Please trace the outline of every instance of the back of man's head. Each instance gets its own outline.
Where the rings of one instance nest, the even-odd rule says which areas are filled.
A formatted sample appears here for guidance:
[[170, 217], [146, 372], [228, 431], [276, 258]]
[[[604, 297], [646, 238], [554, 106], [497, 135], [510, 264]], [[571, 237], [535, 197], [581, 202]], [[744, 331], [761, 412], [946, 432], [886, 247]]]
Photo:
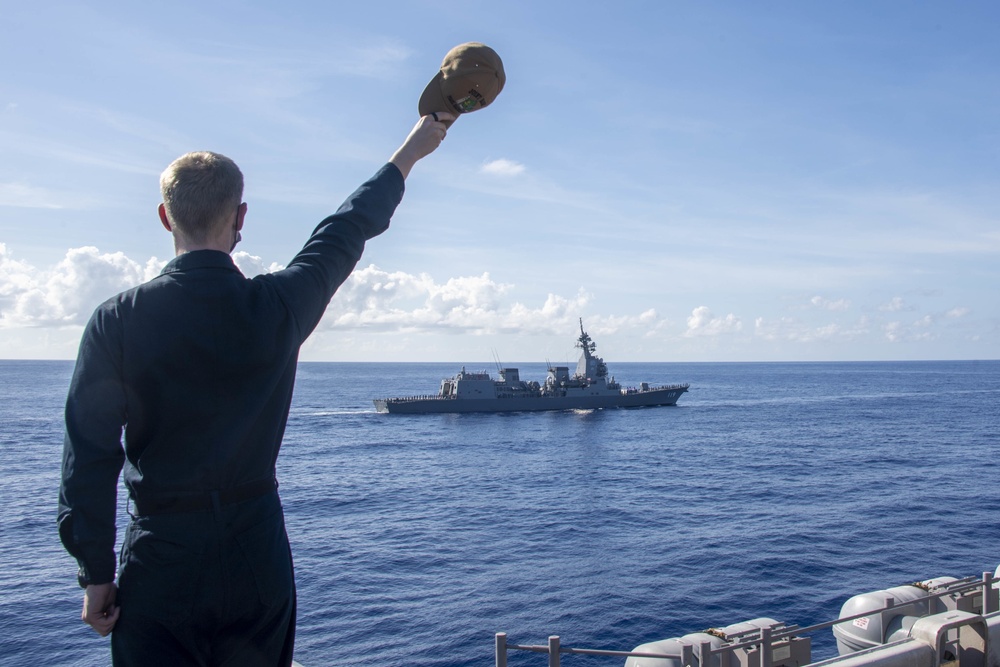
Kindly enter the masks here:
[[203, 151], [188, 153], [174, 160], [160, 176], [161, 193], [169, 220], [184, 236], [194, 241], [203, 242], [211, 236], [216, 225], [235, 217], [236, 209], [242, 201], [243, 185], [243, 176], [239, 168], [230, 158], [217, 153]]

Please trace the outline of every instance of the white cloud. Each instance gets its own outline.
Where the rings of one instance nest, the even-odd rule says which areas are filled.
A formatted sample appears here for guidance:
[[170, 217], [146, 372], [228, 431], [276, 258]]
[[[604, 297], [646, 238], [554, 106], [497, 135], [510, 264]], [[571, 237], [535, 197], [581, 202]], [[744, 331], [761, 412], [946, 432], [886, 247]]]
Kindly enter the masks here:
[[[505, 336], [543, 346], [547, 337], [558, 336], [560, 341], [577, 328], [581, 315], [589, 333], [638, 356], [662, 354], [664, 348], [687, 338], [690, 355], [721, 340], [748, 349], [767, 344], [791, 357], [816, 353], [814, 345], [863, 342], [887, 344], [932, 342], [950, 334], [946, 322], [966, 317], [973, 311], [966, 307], [900, 318], [899, 311], [915, 310], [898, 297], [889, 301], [881, 313], [851, 321], [841, 316], [849, 301], [816, 296], [803, 303], [796, 317], [771, 318], [765, 313], [752, 319], [753, 331], [744, 335], [743, 321], [736, 314], [715, 315], [707, 305], [694, 308], [685, 323], [671, 322], [648, 303], [623, 314], [593, 314], [595, 298], [582, 287], [570, 294], [546, 293], [533, 284], [515, 285], [495, 279], [489, 272], [445, 278], [387, 270], [371, 265], [358, 268], [338, 291], [320, 325], [313, 345], [324, 355], [415, 358], [423, 354], [442, 358], [469, 352], [476, 344], [446, 335]], [[96, 306], [112, 295], [155, 277], [166, 262], [153, 257], [143, 262], [132, 260], [120, 252], [104, 253], [93, 247], [70, 249], [56, 265], [39, 268], [15, 257], [7, 245], [0, 242], [0, 337], [7, 343], [17, 341], [17, 349], [5, 350], [5, 356], [44, 356], [72, 348], [74, 335]], [[281, 266], [240, 250], [233, 255], [238, 268], [248, 277], [281, 270]], [[976, 340], [976, 332], [964, 332], [964, 340]], [[806, 352], [794, 352], [788, 342]], [[44, 355], [37, 350], [45, 340]]]
[[755, 335], [766, 340], [783, 340], [787, 339], [789, 335], [787, 331], [790, 327], [797, 331], [802, 327], [794, 320], [790, 318], [781, 318], [777, 320], [769, 320], [763, 317], [756, 317], [754, 323]]
[[793, 318], [780, 318], [776, 320], [771, 320], [764, 317], [756, 317], [755, 322], [755, 336], [768, 341], [785, 341], [797, 343], [808, 343], [837, 340], [854, 340], [869, 333], [870, 326], [867, 318], [863, 317], [856, 322], [851, 324], [830, 323], [819, 325], [810, 325]]
[[0, 244], [0, 327], [27, 327], [77, 325], [85, 323], [95, 307], [114, 294], [144, 282], [157, 274], [165, 263], [153, 257], [143, 265], [128, 258], [121, 252], [101, 254], [95, 247], [72, 248], [54, 268], [41, 270], [12, 258], [5, 245]]
[[5, 243], [0, 242], [0, 295], [8, 295], [14, 292], [18, 287], [22, 287], [28, 285], [31, 279], [30, 276], [34, 269], [26, 263], [14, 259], [8, 250]]
[[901, 297], [893, 297], [889, 302], [879, 306], [879, 310], [887, 312], [898, 312], [908, 310], [913, 310], [912, 306], [907, 305]]
[[484, 163], [479, 171], [486, 174], [508, 177], [519, 175], [525, 171], [525, 166], [517, 162], [501, 158]]
[[915, 341], [920, 342], [935, 340], [939, 336], [934, 332], [928, 330], [934, 322], [932, 317], [928, 315], [915, 321], [908, 327], [899, 321], [893, 321], [888, 323], [883, 326], [883, 332], [885, 339], [891, 343], [911, 342]]
[[246, 277], [251, 278], [256, 276], [275, 272], [285, 267], [275, 262], [266, 265], [261, 257], [253, 255], [243, 251], [237, 251], [233, 253], [232, 257], [237, 267]]
[[[84, 324], [99, 304], [116, 294], [150, 280], [160, 273], [166, 261], [153, 257], [141, 263], [126, 257], [122, 252], [102, 253], [95, 247], [71, 248], [59, 263], [48, 269], [39, 269], [14, 258], [5, 244], [0, 243], [0, 327], [9, 328], [78, 325]], [[233, 259], [244, 275], [250, 277], [284, 268], [274, 262], [266, 266], [261, 258], [242, 252], [236, 252]]]
[[638, 320], [641, 323], [646, 324], [650, 324], [654, 322], [659, 318], [655, 309], [649, 309], [639, 315]]
[[813, 307], [831, 311], [847, 311], [850, 307], [850, 301], [847, 299], [841, 299], [831, 300], [821, 296], [815, 296], [810, 299], [810, 303]]
[[532, 307], [507, 298], [515, 286], [494, 281], [487, 272], [477, 276], [453, 277], [440, 284], [427, 274], [414, 275], [403, 272], [389, 272], [372, 265], [355, 271], [336, 294], [321, 327], [331, 329], [361, 329], [412, 331], [441, 330], [479, 334], [502, 332], [558, 333], [572, 327], [591, 298], [583, 290], [571, 299], [550, 293], [540, 306]]
[[687, 329], [684, 334], [685, 337], [708, 336], [715, 336], [738, 332], [743, 328], [740, 318], [731, 313], [723, 317], [716, 318], [707, 306], [699, 306], [693, 310], [691, 315], [687, 319]]
[[[356, 270], [338, 290], [319, 329], [329, 330], [422, 331], [462, 332], [476, 334], [509, 333], [561, 334], [574, 329], [592, 297], [582, 289], [570, 297], [549, 293], [541, 303], [527, 304], [510, 298], [515, 286], [495, 281], [488, 272], [477, 276], [458, 276], [439, 282], [428, 275], [386, 271], [372, 265]], [[4, 244], [0, 244], [0, 329], [77, 326], [84, 324], [96, 306], [115, 294], [158, 276], [166, 262], [153, 257], [142, 263], [130, 259], [120, 252], [102, 253], [95, 247], [72, 248], [56, 266], [44, 270], [15, 259]], [[586, 317], [588, 329], [598, 335], [638, 327], [645, 331], [663, 326], [653, 308], [636, 315]], [[233, 255], [239, 269], [249, 277], [283, 268], [242, 251]]]

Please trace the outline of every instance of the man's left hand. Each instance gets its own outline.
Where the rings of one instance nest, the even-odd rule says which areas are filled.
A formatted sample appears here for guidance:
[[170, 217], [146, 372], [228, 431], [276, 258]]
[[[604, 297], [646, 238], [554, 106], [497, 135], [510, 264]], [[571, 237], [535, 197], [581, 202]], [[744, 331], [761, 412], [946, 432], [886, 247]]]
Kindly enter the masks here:
[[119, 617], [120, 607], [116, 605], [117, 586], [113, 583], [88, 585], [85, 591], [82, 616], [82, 620], [89, 625], [102, 637], [107, 636], [113, 629]]

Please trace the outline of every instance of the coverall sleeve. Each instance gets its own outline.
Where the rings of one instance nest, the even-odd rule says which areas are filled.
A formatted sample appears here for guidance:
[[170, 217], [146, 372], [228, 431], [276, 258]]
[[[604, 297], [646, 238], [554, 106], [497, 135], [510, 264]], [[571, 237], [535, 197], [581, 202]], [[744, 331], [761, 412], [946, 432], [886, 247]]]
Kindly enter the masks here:
[[318, 324], [335, 292], [353, 271], [364, 250], [366, 241], [382, 233], [388, 228], [390, 220], [404, 193], [404, 179], [397, 167], [391, 163], [384, 166], [349, 197], [333, 215], [329, 216], [318, 225], [302, 249], [285, 269], [264, 278], [274, 280], [277, 291], [295, 318], [301, 344]]
[[78, 560], [83, 578], [94, 584], [114, 581], [116, 569], [115, 551], [117, 484], [124, 461], [122, 430], [126, 420], [126, 398], [121, 376], [120, 333], [114, 313], [115, 303], [108, 302], [96, 310], [84, 332], [67, 399], [65, 414], [66, 430], [64, 444], [58, 518], [59, 535], [67, 551]]

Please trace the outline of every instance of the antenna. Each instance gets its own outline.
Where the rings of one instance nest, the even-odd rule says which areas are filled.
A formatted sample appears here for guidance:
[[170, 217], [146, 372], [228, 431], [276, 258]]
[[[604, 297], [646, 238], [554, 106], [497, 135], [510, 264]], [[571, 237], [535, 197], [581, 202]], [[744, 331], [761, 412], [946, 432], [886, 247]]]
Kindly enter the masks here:
[[502, 366], [500, 358], [495, 347], [494, 349], [493, 347], [492, 352], [498, 373], [502, 371]]
[[580, 323], [580, 329], [581, 333], [575, 346], [582, 349], [585, 356], [589, 358], [590, 354], [596, 352], [596, 344], [584, 330], [581, 317], [579, 321]]

